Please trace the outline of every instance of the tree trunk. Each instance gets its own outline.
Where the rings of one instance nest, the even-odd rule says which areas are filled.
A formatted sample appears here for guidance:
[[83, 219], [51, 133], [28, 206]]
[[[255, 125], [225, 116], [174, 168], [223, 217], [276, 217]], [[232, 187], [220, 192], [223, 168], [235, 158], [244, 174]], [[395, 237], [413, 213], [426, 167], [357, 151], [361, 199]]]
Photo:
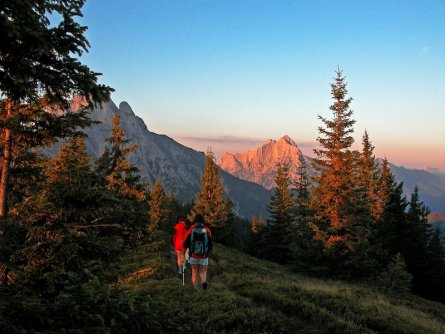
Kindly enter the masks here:
[[[4, 129], [3, 154], [3, 158], [1, 162], [0, 192], [0, 219], [4, 219], [7, 215], [7, 197], [8, 183], [10, 168], [11, 161], [12, 143], [11, 131], [7, 128]], [[6, 117], [9, 117], [11, 115], [12, 103], [9, 98], [6, 103]]]

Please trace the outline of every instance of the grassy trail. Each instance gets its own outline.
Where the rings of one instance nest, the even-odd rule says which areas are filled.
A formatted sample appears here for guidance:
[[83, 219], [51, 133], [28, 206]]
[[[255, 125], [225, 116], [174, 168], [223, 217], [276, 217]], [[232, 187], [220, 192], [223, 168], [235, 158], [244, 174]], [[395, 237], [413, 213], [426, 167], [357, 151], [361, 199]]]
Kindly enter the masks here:
[[[367, 286], [351, 284], [339, 281], [320, 280], [295, 274], [280, 265], [254, 258], [232, 249], [217, 244], [209, 264], [209, 290], [196, 290], [191, 286], [190, 269], [187, 275], [187, 285], [182, 287], [182, 278], [177, 275], [175, 261], [161, 241], [150, 249], [142, 247], [138, 252], [131, 254], [122, 266], [123, 277], [118, 284], [128, 287], [141, 296], [149, 296], [158, 303], [160, 332], [167, 333], [181, 332], [212, 333], [436, 333], [445, 333], [445, 305], [429, 301], [413, 296], [389, 296]], [[133, 274], [142, 268], [150, 269], [140, 274]]]

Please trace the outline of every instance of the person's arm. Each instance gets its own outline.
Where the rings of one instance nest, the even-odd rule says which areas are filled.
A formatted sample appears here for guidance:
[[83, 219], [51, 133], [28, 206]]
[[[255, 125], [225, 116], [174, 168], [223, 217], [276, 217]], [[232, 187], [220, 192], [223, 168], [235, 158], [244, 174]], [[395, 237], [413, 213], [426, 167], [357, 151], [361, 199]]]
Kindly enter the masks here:
[[211, 254], [213, 249], [213, 240], [212, 235], [210, 229], [207, 228], [208, 234], [208, 250], [207, 255]]
[[176, 234], [174, 233], [171, 238], [170, 241], [174, 248], [175, 245], [176, 235]]
[[187, 234], [187, 236], [183, 244], [183, 248], [186, 249], [190, 248], [191, 238], [191, 234], [189, 234], [191, 233]]

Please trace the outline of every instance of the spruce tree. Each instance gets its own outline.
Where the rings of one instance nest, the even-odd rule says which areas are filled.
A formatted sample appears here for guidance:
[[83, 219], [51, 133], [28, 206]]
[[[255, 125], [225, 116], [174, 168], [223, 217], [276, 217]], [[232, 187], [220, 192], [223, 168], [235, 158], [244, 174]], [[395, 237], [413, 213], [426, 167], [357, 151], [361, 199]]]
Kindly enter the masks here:
[[111, 146], [106, 148], [103, 154], [96, 164], [96, 170], [98, 182], [104, 185], [115, 196], [117, 201], [114, 205], [120, 208], [113, 211], [122, 216], [116, 220], [123, 222], [123, 233], [130, 243], [135, 244], [142, 242], [147, 225], [147, 221], [148, 205], [146, 200], [147, 194], [147, 185], [142, 182], [138, 168], [128, 160], [129, 155], [137, 149], [137, 145], [130, 145], [130, 140], [125, 138], [125, 132], [120, 126], [120, 117], [116, 112], [113, 118], [113, 127], [111, 136], [105, 140]]
[[440, 301], [445, 304], [445, 241], [440, 230], [437, 227], [432, 233], [428, 246], [428, 250], [429, 256], [428, 265], [430, 269], [433, 269], [427, 286], [425, 287], [424, 292], [425, 296], [428, 298]]
[[0, 28], [2, 39], [0, 46], [0, 78], [1, 120], [2, 152], [0, 184], [0, 218], [6, 217], [6, 202], [11, 164], [15, 161], [12, 152], [15, 144], [30, 133], [28, 126], [34, 127], [32, 138], [45, 135], [48, 141], [58, 136], [57, 131], [53, 131], [56, 122], [60, 122], [62, 129], [71, 129], [69, 134], [59, 133], [68, 137], [77, 129], [69, 124], [74, 122], [83, 127], [90, 123], [82, 112], [58, 119], [57, 115], [51, 115], [46, 111], [52, 108], [64, 111], [69, 111], [69, 103], [75, 94], [86, 97], [90, 104], [107, 100], [111, 91], [109, 87], [96, 83], [100, 73], [93, 72], [79, 60], [83, 53], [88, 51], [90, 45], [84, 34], [87, 28], [75, 21], [82, 16], [83, 0], [54, 1], [50, 0], [33, 1], [29, 0], [17, 1], [1, 1], [0, 8], [1, 17]]
[[429, 209], [420, 201], [418, 188], [416, 186], [410, 200], [407, 215], [407, 237], [403, 246], [404, 248], [404, 257], [407, 264], [408, 271], [413, 275], [413, 292], [420, 294], [429, 283], [430, 279], [430, 275], [434, 268], [429, 268], [428, 263], [429, 260], [428, 247], [429, 240], [431, 236], [431, 228], [428, 222]]
[[328, 265], [333, 266], [331, 272], [337, 270], [342, 274], [348, 275], [352, 271], [360, 271], [367, 266], [368, 258], [367, 249], [370, 226], [369, 211], [363, 198], [363, 189], [355, 184], [357, 173], [357, 153], [350, 149], [354, 141], [352, 136], [354, 121], [351, 117], [353, 113], [349, 106], [353, 98], [347, 98], [346, 83], [341, 71], [337, 69], [335, 81], [331, 86], [331, 94], [334, 101], [330, 108], [333, 113], [332, 120], [319, 116], [325, 127], [319, 127], [320, 135], [317, 139], [321, 148], [313, 150], [316, 155], [314, 161], [315, 175], [312, 180], [315, 184], [311, 191], [311, 207], [314, 211], [314, 217], [311, 227], [314, 233], [314, 239], [319, 241], [323, 249]]
[[295, 202], [292, 194], [290, 190], [289, 170], [289, 166], [285, 164], [277, 164], [277, 174], [275, 178], [276, 187], [274, 188], [270, 203], [267, 208], [270, 215], [267, 226], [264, 231], [264, 247], [262, 250], [263, 256], [274, 261], [285, 263], [290, 262], [291, 258], [291, 244], [293, 240], [293, 235], [295, 231], [294, 225], [295, 213]]
[[374, 221], [378, 221], [383, 210], [383, 206], [379, 200], [379, 177], [380, 169], [377, 163], [373, 152], [374, 148], [366, 130], [362, 139], [362, 151], [358, 163], [358, 173], [357, 182], [366, 192], [366, 200], [369, 206], [370, 211]]
[[144, 200], [146, 196], [145, 185], [140, 180], [139, 170], [135, 165], [128, 161], [128, 155], [137, 150], [137, 145], [130, 145], [129, 147], [130, 140], [125, 139], [125, 132], [120, 126], [120, 117], [118, 113], [115, 113], [113, 120], [112, 136], [108, 138], [105, 141], [111, 145], [110, 151], [106, 150], [101, 160], [108, 160], [108, 168], [107, 173], [108, 188], [121, 196], [128, 198], [134, 198], [140, 201]]
[[167, 205], [167, 199], [163, 188], [159, 179], [157, 179], [150, 193], [150, 197], [148, 201], [149, 209], [149, 230], [154, 231], [158, 230], [165, 225], [168, 218]]
[[407, 233], [406, 210], [408, 204], [403, 194], [403, 183], [397, 183], [394, 176], [389, 167], [388, 160], [384, 159], [381, 169], [380, 184], [381, 189], [380, 193], [379, 200], [383, 205], [383, 210], [381, 218], [376, 227], [377, 231], [376, 241], [378, 242], [383, 252], [381, 255], [381, 261], [385, 266], [388, 260], [388, 256], [393, 256], [401, 252], [403, 256], [404, 244], [407, 238]]
[[209, 149], [206, 155], [204, 173], [201, 178], [201, 189], [197, 194], [189, 218], [191, 222], [197, 213], [202, 214], [207, 225], [212, 229], [214, 240], [219, 241], [224, 240], [229, 232], [230, 228], [228, 225], [231, 214], [232, 208], [231, 204], [226, 201], [224, 194], [224, 188], [214, 156], [213, 152]]
[[313, 235], [312, 229], [310, 227], [310, 223], [313, 212], [310, 208], [310, 181], [303, 154], [299, 153], [299, 164], [297, 168], [297, 176], [293, 183], [295, 194], [295, 204], [294, 239], [291, 247], [293, 251], [293, 255], [292, 256], [300, 261], [300, 268], [304, 261], [308, 264], [313, 262], [315, 255], [314, 245], [312, 241]]

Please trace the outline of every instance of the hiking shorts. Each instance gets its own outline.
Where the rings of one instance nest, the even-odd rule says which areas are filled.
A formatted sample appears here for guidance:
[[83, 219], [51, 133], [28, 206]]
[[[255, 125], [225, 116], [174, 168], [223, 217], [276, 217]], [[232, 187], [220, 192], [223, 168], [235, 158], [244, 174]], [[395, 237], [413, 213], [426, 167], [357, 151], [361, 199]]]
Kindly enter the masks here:
[[196, 265], [198, 264], [206, 266], [208, 266], [208, 258], [200, 259], [195, 258], [191, 257], [189, 259], [189, 263], [192, 265]]

